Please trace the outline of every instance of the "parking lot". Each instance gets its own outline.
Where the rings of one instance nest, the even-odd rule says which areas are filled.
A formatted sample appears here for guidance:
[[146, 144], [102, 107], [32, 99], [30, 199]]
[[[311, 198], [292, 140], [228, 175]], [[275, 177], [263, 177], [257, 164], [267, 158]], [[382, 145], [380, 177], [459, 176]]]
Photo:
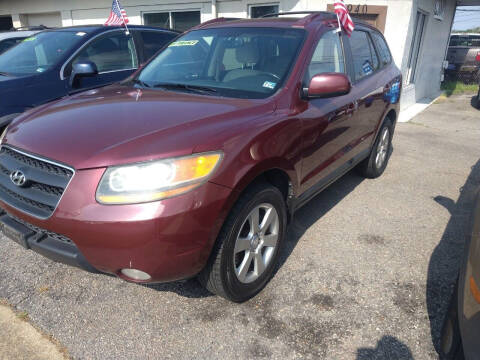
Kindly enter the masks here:
[[92, 274], [47, 260], [32, 252], [27, 252], [6, 238], [0, 237], [0, 297], [27, 315], [35, 325], [58, 340], [75, 359], [230, 359], [270, 358], [381, 359], [435, 359], [440, 328], [461, 256], [465, 230], [475, 189], [480, 186], [480, 111], [472, 108], [470, 95], [443, 99], [406, 124], [398, 124], [394, 140], [394, 151], [385, 175], [376, 180], [366, 180], [351, 172], [326, 190], [298, 212], [289, 230], [287, 245], [278, 272], [263, 292], [244, 304], [234, 304], [210, 295], [193, 280], [147, 287], [128, 283], [109, 276]]

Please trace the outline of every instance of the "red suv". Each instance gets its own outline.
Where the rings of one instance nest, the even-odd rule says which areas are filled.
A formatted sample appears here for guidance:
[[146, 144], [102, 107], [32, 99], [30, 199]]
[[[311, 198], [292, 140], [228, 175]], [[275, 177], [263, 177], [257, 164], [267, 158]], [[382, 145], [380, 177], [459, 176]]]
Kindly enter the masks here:
[[314, 13], [302, 18], [287, 17], [229, 21], [220, 19], [196, 27], [171, 43], [152, 60], [123, 83], [83, 92], [30, 110], [14, 120], [2, 136], [0, 154], [0, 205], [5, 212], [0, 219], [5, 234], [22, 245], [52, 259], [93, 271], [109, 273], [134, 282], [165, 282], [197, 276], [209, 291], [234, 301], [244, 301], [259, 292], [271, 277], [284, 244], [287, 224], [297, 209], [353, 167], [358, 167], [367, 178], [379, 177], [387, 165], [398, 111], [401, 77], [382, 35], [372, 27], [358, 22], [351, 38], [337, 31], [337, 19], [332, 13]]

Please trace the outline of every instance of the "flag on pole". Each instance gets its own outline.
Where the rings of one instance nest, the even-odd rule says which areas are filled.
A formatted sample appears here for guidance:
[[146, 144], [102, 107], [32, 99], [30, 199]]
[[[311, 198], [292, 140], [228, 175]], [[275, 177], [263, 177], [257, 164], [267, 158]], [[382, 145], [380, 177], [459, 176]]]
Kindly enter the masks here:
[[128, 24], [129, 21], [126, 12], [121, 6], [118, 0], [113, 0], [111, 12], [109, 17], [105, 23], [103, 24], [106, 26], [124, 25]]
[[354, 24], [350, 16], [347, 8], [343, 0], [336, 0], [334, 4], [334, 12], [336, 13], [339, 24], [339, 27], [342, 26], [346, 34], [350, 37], [354, 29]]

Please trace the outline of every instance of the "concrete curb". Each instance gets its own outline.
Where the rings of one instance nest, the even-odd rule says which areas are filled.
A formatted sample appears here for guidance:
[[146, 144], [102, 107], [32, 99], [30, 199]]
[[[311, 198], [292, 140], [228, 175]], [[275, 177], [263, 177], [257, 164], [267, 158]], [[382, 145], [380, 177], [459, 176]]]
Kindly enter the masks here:
[[57, 345], [27, 322], [28, 315], [25, 313], [16, 314], [9, 306], [0, 304], [0, 360], [15, 359], [64, 360], [69, 358], [62, 351], [58, 349]]

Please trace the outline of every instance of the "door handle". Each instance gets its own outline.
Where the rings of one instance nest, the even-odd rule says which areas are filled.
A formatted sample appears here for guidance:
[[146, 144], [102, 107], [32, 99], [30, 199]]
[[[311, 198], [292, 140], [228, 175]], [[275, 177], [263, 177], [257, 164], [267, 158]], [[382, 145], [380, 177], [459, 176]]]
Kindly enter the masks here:
[[346, 112], [347, 115], [350, 116], [358, 109], [358, 103], [359, 102], [355, 101], [349, 104], [347, 109]]

